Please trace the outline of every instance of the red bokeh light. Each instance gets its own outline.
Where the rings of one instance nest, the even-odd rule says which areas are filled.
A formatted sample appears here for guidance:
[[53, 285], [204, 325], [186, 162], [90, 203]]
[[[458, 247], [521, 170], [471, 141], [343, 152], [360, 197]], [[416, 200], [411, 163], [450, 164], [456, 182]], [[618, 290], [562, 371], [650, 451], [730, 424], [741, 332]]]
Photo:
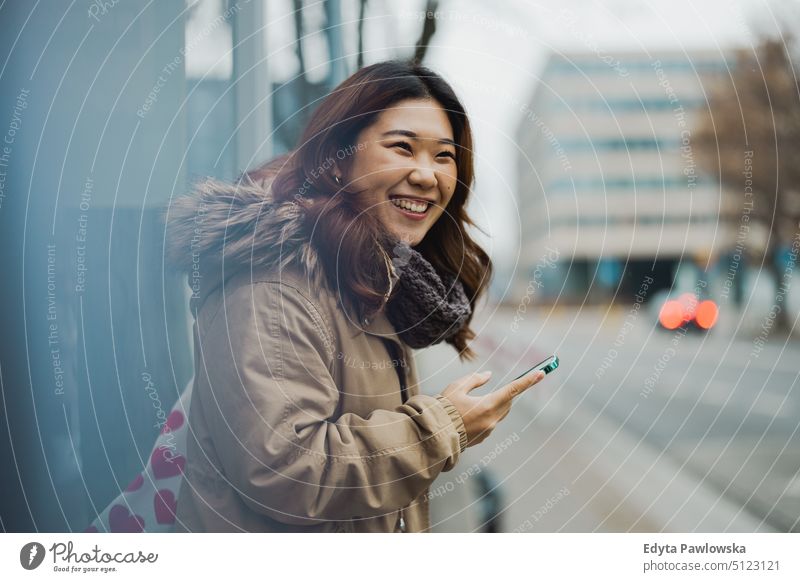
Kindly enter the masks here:
[[710, 329], [716, 323], [718, 316], [718, 306], [711, 300], [705, 300], [697, 306], [695, 317], [695, 321], [698, 326], [704, 329]]
[[663, 327], [670, 330], [678, 328], [683, 323], [684, 311], [683, 305], [678, 300], [669, 300], [663, 305], [659, 314], [659, 321]]

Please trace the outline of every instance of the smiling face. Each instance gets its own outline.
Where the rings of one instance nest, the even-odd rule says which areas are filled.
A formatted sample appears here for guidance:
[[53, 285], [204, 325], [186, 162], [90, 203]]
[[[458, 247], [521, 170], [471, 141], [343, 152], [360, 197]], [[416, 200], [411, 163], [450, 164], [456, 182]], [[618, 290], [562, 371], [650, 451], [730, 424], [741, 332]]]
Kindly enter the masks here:
[[444, 211], [453, 195], [457, 182], [456, 147], [453, 141], [453, 130], [446, 113], [439, 103], [431, 99], [406, 99], [381, 112], [375, 122], [360, 132], [352, 162], [346, 175], [340, 175], [348, 190], [363, 192], [370, 211], [376, 213], [384, 225], [398, 238], [414, 246], [418, 244]]

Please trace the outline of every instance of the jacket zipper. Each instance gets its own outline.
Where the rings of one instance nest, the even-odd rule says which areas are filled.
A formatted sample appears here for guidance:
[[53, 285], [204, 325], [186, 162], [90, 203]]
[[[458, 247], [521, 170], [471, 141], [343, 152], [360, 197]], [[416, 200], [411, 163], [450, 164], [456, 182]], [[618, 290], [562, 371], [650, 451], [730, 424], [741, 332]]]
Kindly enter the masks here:
[[394, 366], [396, 373], [397, 373], [401, 389], [401, 400], [403, 404], [408, 400], [407, 392], [405, 368], [407, 364], [404, 355], [398, 352], [398, 346], [391, 340], [383, 338], [386, 344], [393, 361], [398, 361], [402, 364], [399, 366]]

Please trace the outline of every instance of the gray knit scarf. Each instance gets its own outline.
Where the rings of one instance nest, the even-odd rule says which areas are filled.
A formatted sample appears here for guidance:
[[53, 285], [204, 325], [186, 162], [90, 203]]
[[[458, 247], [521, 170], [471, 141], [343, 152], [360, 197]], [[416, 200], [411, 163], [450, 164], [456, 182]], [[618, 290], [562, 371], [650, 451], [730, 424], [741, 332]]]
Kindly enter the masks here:
[[400, 241], [395, 244], [392, 250], [392, 264], [397, 275], [395, 289], [386, 305], [386, 315], [403, 341], [412, 348], [417, 349], [437, 344], [454, 336], [466, 323], [471, 313], [471, 307], [461, 282], [457, 277], [444, 272], [438, 272], [429, 261], [405, 242]]

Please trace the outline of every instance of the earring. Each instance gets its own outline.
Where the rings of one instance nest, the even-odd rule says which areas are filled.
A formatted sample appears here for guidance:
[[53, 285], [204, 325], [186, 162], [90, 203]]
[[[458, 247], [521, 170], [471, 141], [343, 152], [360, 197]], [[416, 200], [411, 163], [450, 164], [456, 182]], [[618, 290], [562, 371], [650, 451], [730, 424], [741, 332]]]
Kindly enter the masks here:
[[334, 175], [334, 179], [338, 186], [342, 184], [341, 179], [338, 175]]

